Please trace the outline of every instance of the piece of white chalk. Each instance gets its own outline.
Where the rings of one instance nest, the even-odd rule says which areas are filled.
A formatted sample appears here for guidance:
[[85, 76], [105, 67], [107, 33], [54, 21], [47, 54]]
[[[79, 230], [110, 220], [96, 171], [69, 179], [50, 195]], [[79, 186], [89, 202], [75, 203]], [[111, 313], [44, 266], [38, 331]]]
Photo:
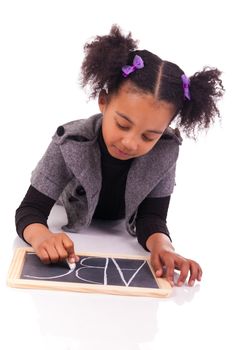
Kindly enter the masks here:
[[68, 265], [71, 270], [74, 270], [76, 266], [76, 263], [70, 263], [67, 258], [66, 261]]

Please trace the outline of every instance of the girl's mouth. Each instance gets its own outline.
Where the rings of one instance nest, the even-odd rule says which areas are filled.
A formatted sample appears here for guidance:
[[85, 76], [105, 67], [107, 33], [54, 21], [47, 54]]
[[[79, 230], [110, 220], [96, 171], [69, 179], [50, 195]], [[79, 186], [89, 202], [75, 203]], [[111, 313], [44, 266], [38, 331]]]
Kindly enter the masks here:
[[117, 155], [123, 157], [127, 158], [128, 157], [133, 157], [131, 155], [122, 151], [117, 147], [114, 145], [114, 150]]

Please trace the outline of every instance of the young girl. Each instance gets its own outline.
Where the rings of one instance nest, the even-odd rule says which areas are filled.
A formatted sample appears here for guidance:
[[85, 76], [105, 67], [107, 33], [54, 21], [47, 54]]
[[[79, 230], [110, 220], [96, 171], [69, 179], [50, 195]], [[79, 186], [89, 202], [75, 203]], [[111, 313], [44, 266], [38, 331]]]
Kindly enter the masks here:
[[176, 118], [177, 123], [187, 135], [193, 134], [197, 129], [208, 128], [215, 116], [220, 116], [215, 101], [224, 94], [219, 69], [205, 69], [188, 78], [180, 67], [173, 63], [163, 60], [147, 50], [137, 50], [137, 44], [130, 35], [124, 36], [115, 24], [108, 35], [96, 37], [92, 42], [85, 45], [85, 56], [82, 66], [82, 85], [91, 87], [91, 97], [98, 97], [100, 113], [89, 118], [75, 121], [59, 126], [47, 150], [32, 174], [31, 183], [25, 197], [16, 212], [16, 226], [19, 236], [32, 246], [40, 259], [45, 263], [56, 262], [67, 257], [71, 263], [79, 259], [75, 255], [73, 241], [63, 232], [54, 234], [48, 228], [47, 219], [53, 205], [58, 201], [64, 205], [69, 223], [62, 229], [67, 232], [77, 232], [80, 228], [87, 227], [93, 219], [111, 220], [124, 218], [128, 232], [137, 236], [138, 242], [147, 250], [151, 252], [151, 262], [157, 276], [165, 275], [169, 282], [174, 286], [174, 269], [181, 270], [176, 285], [181, 286], [188, 277], [188, 285], [193, 286], [196, 280], [201, 281], [202, 271], [198, 263], [177, 254], [172, 245], [166, 221], [170, 198], [174, 188], [176, 163], [182, 139], [178, 130], [173, 130], [168, 126]]

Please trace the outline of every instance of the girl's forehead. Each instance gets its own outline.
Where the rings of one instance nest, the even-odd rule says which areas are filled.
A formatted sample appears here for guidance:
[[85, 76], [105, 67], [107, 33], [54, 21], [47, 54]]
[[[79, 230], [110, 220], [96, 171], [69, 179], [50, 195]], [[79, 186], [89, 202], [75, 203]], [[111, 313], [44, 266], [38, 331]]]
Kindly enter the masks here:
[[112, 102], [112, 107], [120, 109], [120, 112], [130, 113], [133, 119], [133, 117], [141, 114], [153, 117], [158, 114], [163, 115], [170, 117], [174, 116], [175, 109], [174, 105], [165, 101], [157, 100], [153, 94], [141, 91], [135, 88], [131, 85], [124, 85], [118, 92], [117, 94], [112, 97], [110, 102]]
[[121, 86], [115, 95], [112, 95], [116, 98], [123, 99], [135, 98], [140, 99], [147, 99], [147, 103], [158, 106], [158, 105], [163, 106], [167, 107], [165, 108], [171, 107], [169, 108], [173, 107], [173, 104], [163, 100], [158, 100], [153, 93], [149, 92], [150, 91], [145, 91], [139, 88], [134, 84], [130, 82], [125, 82], [125, 83], [121, 85]]

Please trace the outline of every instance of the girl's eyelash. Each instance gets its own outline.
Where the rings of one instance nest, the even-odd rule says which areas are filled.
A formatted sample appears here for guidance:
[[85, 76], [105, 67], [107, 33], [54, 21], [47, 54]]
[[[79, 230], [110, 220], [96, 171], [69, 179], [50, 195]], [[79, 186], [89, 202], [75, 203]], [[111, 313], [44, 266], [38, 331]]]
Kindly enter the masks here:
[[127, 130], [128, 128], [129, 127], [125, 127], [117, 123], [116, 123], [119, 128], [123, 130]]
[[[129, 128], [130, 127], [126, 127], [121, 125], [117, 123], [116, 122], [117, 127], [118, 127], [123, 130], [128, 130]], [[153, 142], [154, 140], [155, 139], [151, 139], [143, 135], [142, 138], [143, 136], [144, 141], [149, 142]]]
[[145, 136], [143, 136], [143, 139], [148, 142], [156, 141], [153, 139], [151, 139]]

